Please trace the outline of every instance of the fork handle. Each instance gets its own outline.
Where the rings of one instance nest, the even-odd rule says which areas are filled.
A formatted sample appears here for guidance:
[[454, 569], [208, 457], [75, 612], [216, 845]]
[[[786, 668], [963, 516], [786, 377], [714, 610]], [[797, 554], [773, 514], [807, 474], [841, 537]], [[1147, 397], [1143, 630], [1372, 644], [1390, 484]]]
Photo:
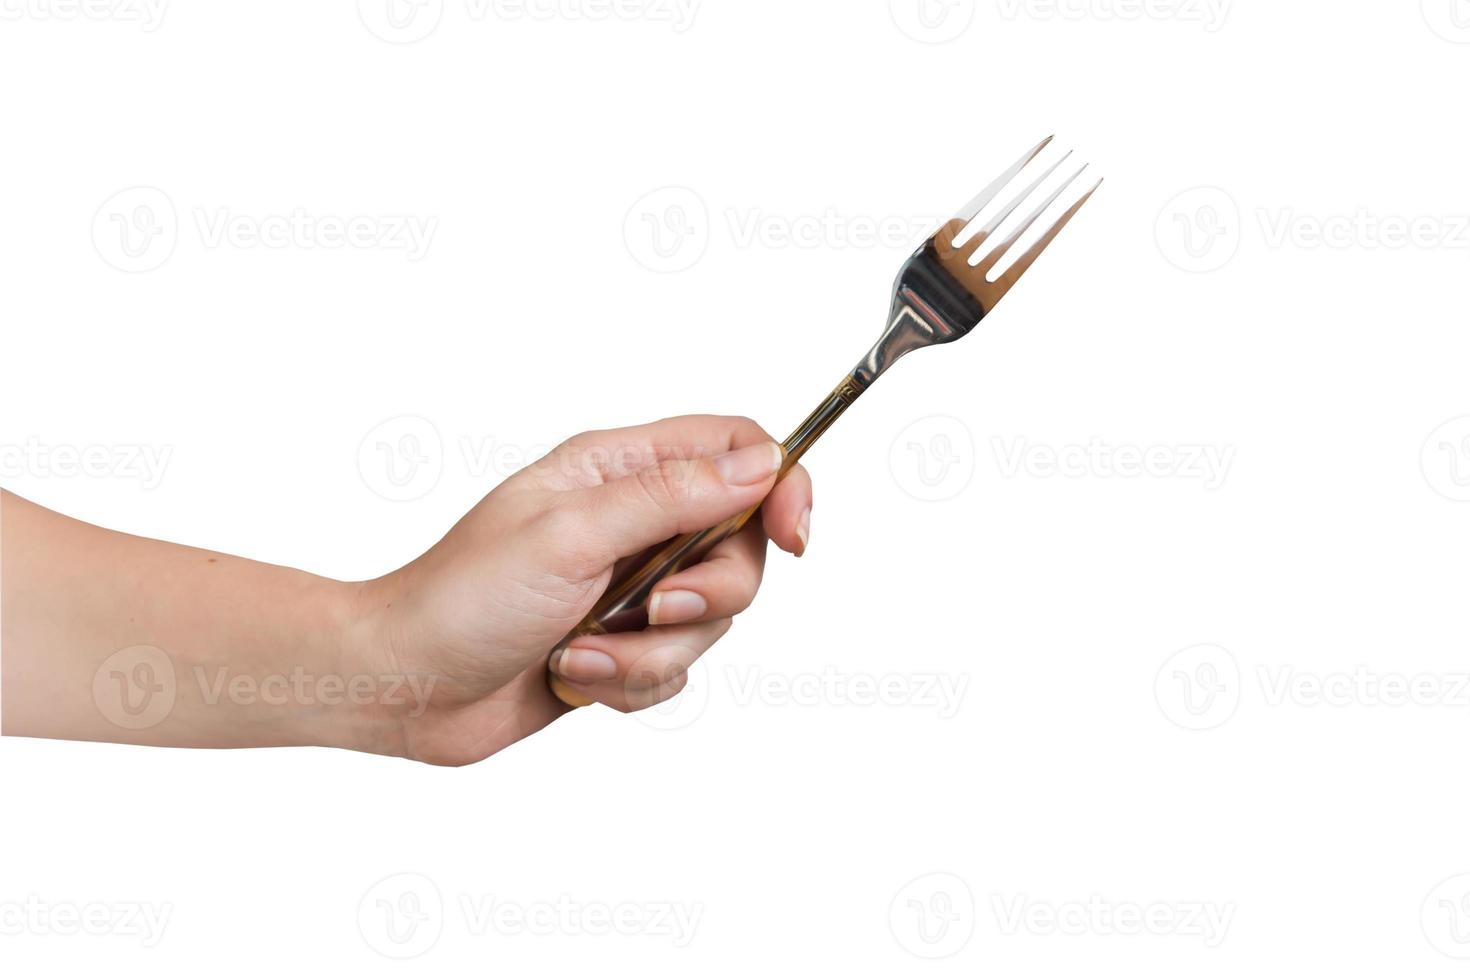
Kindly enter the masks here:
[[[618, 572], [602, 596], [583, 620], [557, 644], [551, 655], [555, 656], [577, 637], [643, 629], [648, 625], [646, 602], [655, 585], [664, 578], [702, 560], [716, 545], [741, 529], [760, 510], [757, 505], [710, 528], [677, 536], [659, 547], [646, 559]], [[855, 372], [844, 379], [782, 444], [783, 461], [777, 475], [778, 481], [857, 398], [866, 387]], [[555, 696], [572, 708], [591, 703], [548, 670], [548, 683]]]

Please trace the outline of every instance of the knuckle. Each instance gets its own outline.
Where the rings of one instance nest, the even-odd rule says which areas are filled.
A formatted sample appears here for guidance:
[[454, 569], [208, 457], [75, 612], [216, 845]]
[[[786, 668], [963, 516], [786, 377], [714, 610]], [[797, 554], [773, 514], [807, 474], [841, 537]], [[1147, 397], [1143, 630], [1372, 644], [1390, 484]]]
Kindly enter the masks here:
[[651, 692], [657, 692], [673, 683], [684, 684], [687, 680], [688, 665], [698, 658], [701, 651], [686, 646], [670, 644], [651, 649], [638, 658], [625, 672], [624, 689], [631, 701], [636, 696], [646, 696]]
[[645, 496], [658, 508], [664, 510], [672, 509], [689, 496], [688, 467], [678, 461], [666, 460], [654, 466], [648, 467], [637, 471], [636, 478], [637, 484]]
[[647, 655], [629, 669], [626, 678], [626, 687], [630, 690], [645, 691], [654, 690], [667, 683], [687, 669], [671, 651], [659, 650]]
[[718, 591], [718, 601], [712, 604], [733, 614], [741, 612], [750, 607], [757, 595], [762, 582], [762, 570], [743, 561], [732, 561], [719, 563], [728, 565], [728, 570], [724, 571], [715, 587]]
[[748, 608], [754, 601], [761, 587], [763, 575], [761, 570], [757, 568], [750, 568], [745, 573], [741, 581], [740, 590], [740, 597], [743, 604], [741, 608]]
[[747, 577], [740, 580], [736, 586], [729, 592], [727, 602], [725, 606], [731, 614], [743, 612], [753, 604], [758, 588], [758, 582]]
[[544, 538], [559, 544], [580, 540], [582, 536], [583, 520], [579, 513], [567, 507], [552, 507], [542, 513], [537, 520]]
[[609, 562], [598, 536], [588, 531], [590, 523], [580, 511], [570, 507], [552, 507], [538, 517], [538, 537], [544, 547], [544, 554], [552, 559], [555, 571], [570, 579], [580, 580], [595, 577]]
[[610, 454], [603, 444], [603, 432], [590, 432], [571, 438], [553, 452], [559, 476], [581, 483], [604, 480], [610, 469], [608, 461]]
[[670, 672], [660, 684], [634, 692], [630, 692], [625, 701], [625, 712], [642, 711], [667, 701], [681, 693], [688, 684], [688, 669], [681, 666]]
[[749, 417], [741, 415], [737, 415], [728, 417], [733, 425], [739, 430], [753, 435], [757, 435], [766, 439], [770, 439], [769, 435], [759, 423]]

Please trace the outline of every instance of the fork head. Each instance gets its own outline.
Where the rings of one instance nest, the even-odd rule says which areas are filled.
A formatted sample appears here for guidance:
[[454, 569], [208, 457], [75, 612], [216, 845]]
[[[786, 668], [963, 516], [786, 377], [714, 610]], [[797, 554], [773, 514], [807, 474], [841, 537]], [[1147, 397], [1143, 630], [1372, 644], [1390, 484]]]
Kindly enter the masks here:
[[[970, 332], [1022, 276], [1102, 183], [1097, 181], [1058, 216], [1000, 275], [990, 278], [1000, 261], [1081, 175], [1086, 166], [1077, 169], [1048, 195], [1037, 195], [1038, 188], [1070, 157], [1070, 152], [1029, 180], [1018, 194], [983, 223], [976, 222], [981, 211], [1006, 189], [1053, 140], [1050, 136], [1022, 155], [1014, 164], [982, 190], [936, 232], [906, 261], [897, 278], [887, 331], [852, 376], [865, 387], [903, 354], [923, 347], [950, 342]], [[998, 241], [993, 240], [1004, 223], [1026, 202], [1033, 201], [1034, 207]]]

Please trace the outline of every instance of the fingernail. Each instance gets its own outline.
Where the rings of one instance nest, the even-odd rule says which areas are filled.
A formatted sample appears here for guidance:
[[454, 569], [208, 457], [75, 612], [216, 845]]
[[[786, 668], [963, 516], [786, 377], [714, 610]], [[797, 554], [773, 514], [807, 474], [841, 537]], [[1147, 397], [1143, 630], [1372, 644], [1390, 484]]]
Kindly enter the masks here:
[[673, 589], [654, 593], [649, 599], [648, 617], [650, 625], [656, 625], [683, 622], [696, 619], [704, 615], [708, 607], [706, 600], [695, 591]]
[[806, 507], [799, 517], [796, 529], [796, 534], [800, 542], [800, 548], [796, 555], [799, 557], [805, 553], [808, 545], [810, 529], [811, 507]]
[[617, 664], [611, 656], [600, 651], [573, 647], [569, 647], [562, 651], [553, 667], [555, 672], [566, 679], [582, 683], [611, 679], [617, 676]]
[[779, 470], [782, 460], [781, 448], [776, 443], [765, 443], [747, 447], [717, 456], [713, 460], [716, 471], [725, 484], [737, 486], [746, 486], [764, 481]]

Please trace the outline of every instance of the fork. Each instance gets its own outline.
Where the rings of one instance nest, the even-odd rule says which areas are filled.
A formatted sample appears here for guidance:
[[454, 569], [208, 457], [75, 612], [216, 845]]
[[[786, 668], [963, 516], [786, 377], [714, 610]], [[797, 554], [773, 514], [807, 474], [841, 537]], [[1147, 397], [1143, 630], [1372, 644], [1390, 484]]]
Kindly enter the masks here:
[[[782, 444], [783, 461], [777, 476], [778, 481], [865, 390], [902, 356], [915, 350], [956, 340], [973, 330], [1020, 278], [1102, 183], [1097, 181], [1071, 205], [997, 277], [989, 277], [1001, 260], [1087, 167], [1079, 168], [1036, 206], [998, 244], [981, 254], [1005, 221], [1035, 194], [1048, 177], [1070, 156], [1070, 152], [1039, 174], [1013, 199], [977, 228], [970, 228], [982, 210], [1024, 170], [1053, 141], [1050, 136], [1025, 153], [922, 244], [903, 265], [896, 279], [887, 328], [867, 354]], [[553, 659], [576, 637], [644, 628], [648, 624], [646, 602], [658, 581], [701, 560], [714, 546], [742, 528], [760, 510], [758, 505], [713, 527], [677, 536], [618, 573], [585, 619], [557, 644], [551, 655]], [[590, 703], [548, 671], [549, 687], [560, 700], [575, 708]]]

